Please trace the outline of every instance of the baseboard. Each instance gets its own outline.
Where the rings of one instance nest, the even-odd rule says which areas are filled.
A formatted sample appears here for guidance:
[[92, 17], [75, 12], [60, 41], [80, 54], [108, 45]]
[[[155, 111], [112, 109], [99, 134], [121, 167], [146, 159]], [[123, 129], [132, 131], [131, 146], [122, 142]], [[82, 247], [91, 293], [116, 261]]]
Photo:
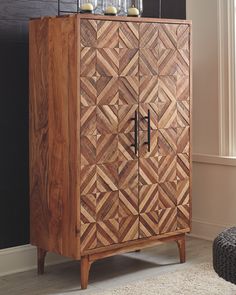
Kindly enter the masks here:
[[193, 219], [192, 222], [192, 230], [189, 236], [190, 236], [206, 240], [213, 241], [217, 235], [225, 229], [230, 227], [234, 225], [224, 225], [213, 223], [209, 223], [209, 222], [197, 219]]
[[[2, 276], [15, 273], [29, 270], [34, 269], [36, 269], [37, 259], [36, 247], [34, 247], [30, 245], [23, 245], [25, 246], [20, 246], [6, 249], [0, 250], [0, 276]], [[52, 253], [48, 253], [46, 257], [46, 265], [50, 265], [57, 264], [64, 262], [69, 261], [69, 259]]]

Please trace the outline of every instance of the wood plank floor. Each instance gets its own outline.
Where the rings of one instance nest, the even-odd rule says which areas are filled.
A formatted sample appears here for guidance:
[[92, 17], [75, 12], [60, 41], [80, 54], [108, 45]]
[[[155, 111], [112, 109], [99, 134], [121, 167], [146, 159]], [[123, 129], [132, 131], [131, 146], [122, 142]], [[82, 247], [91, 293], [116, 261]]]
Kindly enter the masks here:
[[[158, 275], [170, 270], [182, 269], [188, 266], [204, 262], [211, 262], [212, 243], [208, 241], [192, 238], [187, 238], [187, 262], [184, 264], [179, 264], [177, 245], [175, 243], [171, 243], [144, 250], [138, 253], [130, 253], [105, 259], [94, 263], [91, 269], [90, 276], [89, 293], [93, 290], [96, 295], [96, 290], [103, 290], [124, 285], [142, 278]], [[65, 294], [69, 295], [80, 294], [85, 294], [89, 291], [80, 291], [80, 262], [68, 262], [60, 265], [46, 267], [46, 273], [42, 276], [37, 276], [36, 271], [34, 270], [7, 276], [0, 278], [0, 295], [57, 295]]]

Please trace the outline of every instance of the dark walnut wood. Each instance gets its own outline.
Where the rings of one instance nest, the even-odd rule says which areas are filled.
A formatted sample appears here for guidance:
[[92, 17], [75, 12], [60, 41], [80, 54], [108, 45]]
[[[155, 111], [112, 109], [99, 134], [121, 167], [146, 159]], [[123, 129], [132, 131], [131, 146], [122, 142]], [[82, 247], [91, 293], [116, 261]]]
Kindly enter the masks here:
[[[88, 283], [90, 266], [96, 260], [118, 254], [142, 249], [166, 242], [175, 241], [178, 245], [181, 263], [185, 262], [185, 233], [189, 232], [191, 227], [191, 41], [191, 23], [187, 21], [122, 17], [111, 17], [88, 15], [73, 15], [53, 18], [49, 17], [30, 21], [30, 142], [31, 244], [38, 246], [38, 272], [43, 273], [45, 254], [49, 251], [81, 260], [81, 287], [86, 290]], [[133, 148], [138, 135], [138, 151]]]

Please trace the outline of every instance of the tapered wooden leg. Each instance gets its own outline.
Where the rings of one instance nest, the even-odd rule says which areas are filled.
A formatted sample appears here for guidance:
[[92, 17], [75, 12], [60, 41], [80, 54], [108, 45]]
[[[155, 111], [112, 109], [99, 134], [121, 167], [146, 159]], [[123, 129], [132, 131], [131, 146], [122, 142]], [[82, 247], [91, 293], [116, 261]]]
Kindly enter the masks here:
[[47, 251], [38, 247], [37, 248], [37, 256], [38, 270], [38, 274], [40, 275], [44, 274], [44, 269], [45, 259]]
[[186, 256], [185, 241], [185, 234], [184, 236], [180, 238], [180, 239], [176, 241], [178, 246], [180, 259], [180, 263], [184, 263], [186, 260]]
[[89, 260], [89, 256], [85, 256], [81, 257], [81, 289], [87, 289], [89, 277], [89, 273], [91, 265], [91, 262]]

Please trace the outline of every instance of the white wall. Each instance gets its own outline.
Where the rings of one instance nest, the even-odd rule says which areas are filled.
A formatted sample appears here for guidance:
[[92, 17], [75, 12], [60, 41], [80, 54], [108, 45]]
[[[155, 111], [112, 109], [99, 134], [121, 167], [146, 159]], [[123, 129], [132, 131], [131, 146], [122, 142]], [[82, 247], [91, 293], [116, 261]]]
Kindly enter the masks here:
[[208, 239], [213, 240], [216, 235], [225, 228], [232, 226], [236, 226], [236, 166], [231, 166], [219, 165], [195, 162], [193, 165], [193, 229], [192, 234], [196, 236]]
[[218, 128], [219, 117], [218, 116], [218, 45], [217, 22], [217, 0], [187, 0], [187, 17], [193, 21], [193, 98], [194, 96], [193, 105], [193, 149], [194, 153], [217, 154], [219, 153], [218, 145], [219, 141]]
[[[218, 0], [187, 0], [187, 18], [193, 20], [193, 126], [193, 154], [214, 155], [217, 160], [219, 153], [219, 89], [218, 84], [219, 78], [219, 69], [218, 40], [219, 36], [218, 27]], [[198, 236], [213, 239], [217, 233], [226, 227], [236, 225], [236, 166], [225, 165], [223, 164], [203, 163], [200, 157], [194, 157], [196, 160], [193, 165], [193, 229], [192, 234]]]

